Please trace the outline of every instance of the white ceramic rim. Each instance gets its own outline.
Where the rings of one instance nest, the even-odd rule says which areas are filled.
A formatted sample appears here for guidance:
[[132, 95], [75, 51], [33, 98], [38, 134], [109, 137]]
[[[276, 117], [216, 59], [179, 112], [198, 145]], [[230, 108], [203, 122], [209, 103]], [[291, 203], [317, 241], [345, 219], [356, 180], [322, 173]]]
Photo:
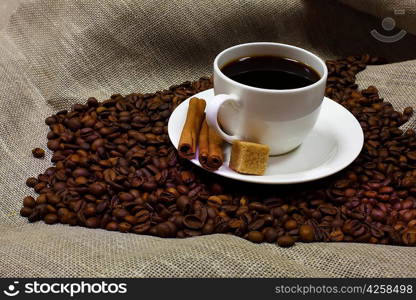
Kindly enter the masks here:
[[[334, 158], [324, 163], [318, 167], [304, 171], [296, 172], [288, 174], [274, 175], [266, 175], [260, 176], [240, 174], [234, 171], [229, 171], [227, 165], [225, 170], [220, 169], [212, 173], [232, 179], [242, 181], [263, 184], [291, 184], [300, 183], [317, 180], [335, 174], [351, 164], [360, 153], [364, 143], [364, 137], [362, 129], [357, 119], [345, 108], [341, 105], [330, 99], [325, 97], [321, 108], [326, 107], [336, 111], [340, 116], [332, 117], [337, 120], [337, 126], [347, 126], [349, 129], [339, 132], [340, 140], [344, 141], [340, 146]], [[174, 147], [177, 148], [179, 142], [180, 134], [173, 124], [178, 122], [171, 121], [177, 117], [179, 107], [188, 104], [190, 98], [195, 97], [203, 98], [209, 101], [209, 97], [214, 96], [213, 88], [199, 93], [183, 101], [173, 112], [169, 120], [168, 127], [168, 133]], [[202, 168], [197, 157], [191, 160], [192, 163]], [[347, 136], [351, 137], [353, 133], [354, 140], [346, 138]], [[176, 141], [170, 137], [177, 135]], [[184, 116], [186, 117], [186, 107], [185, 110]], [[322, 111], [320, 117], [322, 116]]]
[[[228, 83], [236, 86], [250, 90], [264, 93], [281, 94], [285, 93], [305, 91], [313, 88], [320, 84], [327, 79], [328, 71], [327, 67], [325, 63], [320, 57], [313, 53], [305, 49], [287, 44], [271, 42], [252, 42], [250, 43], [239, 44], [228, 48], [222, 51], [218, 54], [214, 60], [214, 73], [220, 76], [224, 80]], [[262, 45], [275, 46], [292, 49], [301, 52], [310, 56], [317, 60], [321, 65], [323, 69], [323, 73], [318, 81], [310, 85], [304, 87], [292, 89], [284, 89], [280, 90], [276, 89], [267, 89], [254, 87], [242, 84], [228, 77], [223, 73], [218, 65], [219, 59], [226, 53], [241, 47], [248, 47], [255, 45]]]

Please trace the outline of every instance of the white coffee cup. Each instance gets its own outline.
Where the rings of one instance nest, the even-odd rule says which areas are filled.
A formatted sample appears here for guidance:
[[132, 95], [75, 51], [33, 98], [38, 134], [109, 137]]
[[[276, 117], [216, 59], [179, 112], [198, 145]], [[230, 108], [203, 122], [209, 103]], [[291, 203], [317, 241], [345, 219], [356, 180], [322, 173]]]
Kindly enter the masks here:
[[[270, 155], [276, 155], [283, 154], [292, 150], [299, 146], [313, 127], [318, 117], [324, 96], [325, 86], [328, 71], [324, 61], [316, 55], [302, 48], [284, 44], [268, 42], [256, 42], [237, 45], [229, 48], [218, 54], [214, 61], [214, 89], [215, 97], [207, 101], [206, 116], [209, 125], [216, 130], [223, 139], [230, 143], [236, 140], [244, 140], [268, 145], [270, 149]], [[280, 90], [258, 88], [242, 84], [227, 77], [220, 69], [226, 64], [243, 56], [273, 55], [293, 59], [308, 65], [318, 72], [320, 78], [317, 82], [301, 88]]]

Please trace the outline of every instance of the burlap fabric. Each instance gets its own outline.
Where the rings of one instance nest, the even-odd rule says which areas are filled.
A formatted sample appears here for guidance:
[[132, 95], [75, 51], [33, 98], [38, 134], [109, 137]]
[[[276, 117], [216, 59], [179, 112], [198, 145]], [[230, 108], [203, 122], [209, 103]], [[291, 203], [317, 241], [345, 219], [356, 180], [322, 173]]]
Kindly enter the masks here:
[[[402, 40], [392, 44], [384, 44], [370, 37], [369, 30], [380, 28], [380, 20], [333, 1], [239, 1], [190, 1], [127, 1], [76, 1], [47, 0], [28, 2], [22, 5], [12, 17], [6, 31], [1, 33], [0, 46], [0, 276], [71, 277], [91, 276], [138, 277], [347, 277], [410, 277], [416, 275], [415, 248], [337, 243], [298, 244], [290, 249], [283, 249], [271, 244], [257, 245], [236, 237], [225, 235], [215, 235], [186, 239], [166, 239], [60, 225], [48, 226], [41, 222], [30, 224], [18, 214], [23, 196], [32, 193], [24, 184], [26, 177], [37, 175], [50, 165], [50, 152], [44, 160], [33, 159], [29, 150], [38, 146], [45, 146], [47, 129], [42, 120], [51, 113], [92, 96], [103, 99], [114, 93], [122, 93], [154, 91], [211, 73], [211, 62], [216, 53], [230, 45], [251, 41], [276, 41], [299, 45], [312, 50], [327, 58], [366, 52], [386, 57], [393, 61], [411, 59], [415, 54], [416, 37], [407, 34]], [[414, 104], [415, 94], [416, 60], [382, 66], [372, 66], [358, 76], [361, 86], [377, 85], [385, 98], [399, 108]]]

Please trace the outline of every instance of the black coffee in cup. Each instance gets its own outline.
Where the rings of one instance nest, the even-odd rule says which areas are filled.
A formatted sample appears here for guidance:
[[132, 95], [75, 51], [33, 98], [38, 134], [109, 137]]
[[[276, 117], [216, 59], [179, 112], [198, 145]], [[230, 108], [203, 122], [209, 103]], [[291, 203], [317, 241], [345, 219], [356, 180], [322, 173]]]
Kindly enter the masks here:
[[221, 70], [226, 76], [238, 82], [249, 86], [266, 89], [274, 89], [279, 90], [301, 88], [312, 84], [316, 82], [320, 79], [320, 75], [311, 67], [301, 62], [288, 58], [276, 56], [247, 56], [232, 61], [224, 65]]

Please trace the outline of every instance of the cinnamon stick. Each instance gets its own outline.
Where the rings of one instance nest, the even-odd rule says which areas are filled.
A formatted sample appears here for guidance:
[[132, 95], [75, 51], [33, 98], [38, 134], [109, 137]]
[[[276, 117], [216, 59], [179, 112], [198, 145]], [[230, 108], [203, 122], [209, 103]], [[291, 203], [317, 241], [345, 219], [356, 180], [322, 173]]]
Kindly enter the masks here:
[[217, 134], [218, 133], [208, 126], [209, 134], [209, 153], [208, 162], [207, 164], [211, 169], [216, 170], [222, 166], [224, 160], [222, 147], [223, 141], [221, 137]]
[[207, 166], [209, 154], [209, 132], [208, 125], [206, 121], [206, 119], [204, 119], [201, 129], [199, 139], [199, 156], [198, 154], [199, 161], [204, 168], [208, 167]]
[[204, 112], [206, 104], [204, 100], [195, 97], [190, 100], [186, 120], [182, 132], [179, 143], [179, 155], [184, 158], [191, 159], [195, 158], [197, 143], [200, 133], [201, 126], [204, 118]]
[[222, 166], [223, 162], [223, 155], [222, 146], [223, 142], [221, 137], [211, 128], [207, 125], [206, 119], [204, 119], [200, 133], [199, 142], [199, 160], [202, 166], [207, 169], [212, 171], [218, 169]]

